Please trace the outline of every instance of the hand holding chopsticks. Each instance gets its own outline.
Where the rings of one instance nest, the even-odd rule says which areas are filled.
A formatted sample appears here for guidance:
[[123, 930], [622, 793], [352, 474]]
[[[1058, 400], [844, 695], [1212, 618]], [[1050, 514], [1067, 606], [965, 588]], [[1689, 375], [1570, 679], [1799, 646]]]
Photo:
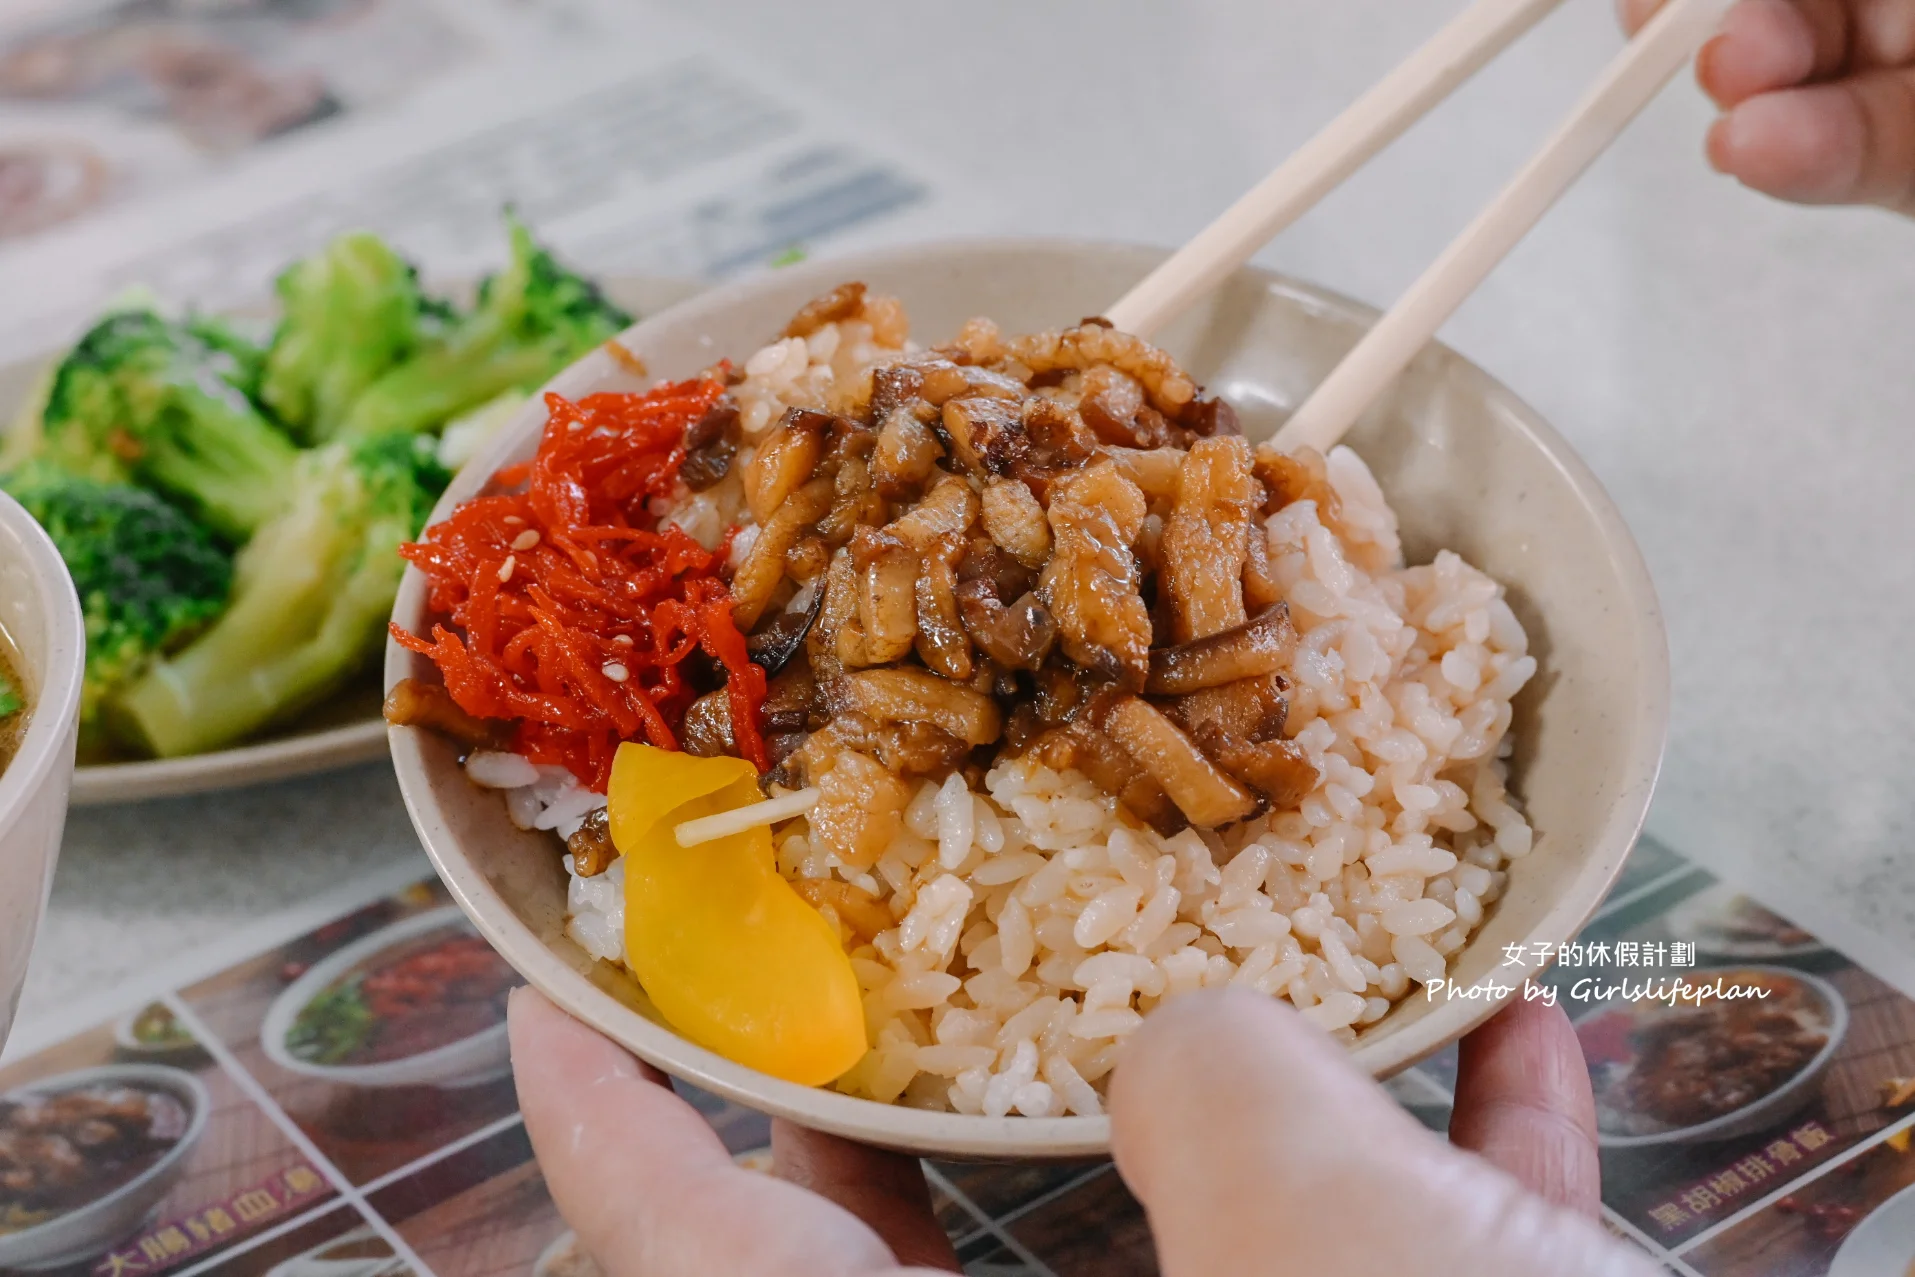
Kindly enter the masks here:
[[[1538, 153], [1334, 370], [1275, 437], [1277, 447], [1328, 450], [1432, 338], [1442, 324], [1707, 39], [1717, 25], [1726, 0], [1670, 0], [1615, 59]], [[1263, 243], [1332, 189], [1553, 7], [1556, 0], [1480, 0], [1112, 308], [1109, 317], [1117, 328], [1148, 335], [1250, 257]]]

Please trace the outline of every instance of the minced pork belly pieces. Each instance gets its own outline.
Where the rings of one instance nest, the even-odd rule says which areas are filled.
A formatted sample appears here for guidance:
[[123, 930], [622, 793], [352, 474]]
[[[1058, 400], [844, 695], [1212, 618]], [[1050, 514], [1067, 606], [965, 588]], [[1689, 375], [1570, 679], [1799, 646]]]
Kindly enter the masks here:
[[[1318, 777], [1304, 750], [1284, 738], [1286, 669], [1297, 640], [1273, 578], [1261, 522], [1281, 503], [1323, 485], [1321, 460], [1268, 460], [1247, 443], [1228, 405], [1207, 397], [1165, 354], [1100, 322], [1005, 340], [988, 321], [972, 321], [950, 345], [891, 357], [835, 391], [823, 407], [787, 407], [744, 458], [738, 477], [754, 531], [733, 575], [735, 615], [759, 651], [775, 653], [772, 784], [817, 787], [823, 795], [813, 828], [849, 865], [874, 857], [898, 822], [908, 780], [984, 770], [1002, 754], [1028, 754], [1085, 773], [1159, 831], [1220, 827], [1306, 795]], [[802, 337], [866, 304], [863, 289], [846, 285], [801, 309], [786, 336]], [[725, 752], [722, 698], [713, 693], [688, 716], [688, 749]], [[697, 443], [723, 453], [737, 410], [722, 406]]]

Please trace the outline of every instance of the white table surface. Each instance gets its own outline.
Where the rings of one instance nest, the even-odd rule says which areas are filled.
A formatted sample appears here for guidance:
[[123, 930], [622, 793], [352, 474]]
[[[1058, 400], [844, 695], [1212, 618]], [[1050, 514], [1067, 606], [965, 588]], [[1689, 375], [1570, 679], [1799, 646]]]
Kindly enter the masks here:
[[[1746, 193], [1708, 171], [1699, 154], [1709, 108], [1686, 80], [1670, 90], [1453, 321], [1445, 337], [1529, 399], [1571, 439], [1611, 489], [1644, 546], [1668, 613], [1676, 689], [1672, 740], [1651, 830], [1836, 939], [1907, 987], [1915, 986], [1915, 679], [1901, 645], [1915, 629], [1915, 360], [1915, 225], [1873, 212], [1793, 210]], [[809, 87], [862, 100], [953, 172], [971, 176], [1030, 230], [1172, 243], [1195, 229], [1431, 31], [1460, 0], [1043, 0], [974, 0], [961, 9], [870, 0], [706, 0], [694, 11]], [[29, 1016], [102, 989], [187, 945], [390, 862], [414, 846], [395, 785], [381, 766], [230, 796], [75, 813], [23, 1011]], [[1619, 43], [1605, 0], [1575, 0], [1268, 251], [1265, 261], [1379, 303], [1401, 290], [1529, 152]]]

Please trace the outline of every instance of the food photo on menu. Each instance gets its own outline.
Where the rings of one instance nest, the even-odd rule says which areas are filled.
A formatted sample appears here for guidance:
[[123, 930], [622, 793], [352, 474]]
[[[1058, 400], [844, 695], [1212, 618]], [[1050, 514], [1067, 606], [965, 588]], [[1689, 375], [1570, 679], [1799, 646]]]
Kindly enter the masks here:
[[246, 0], [206, 4], [182, 0], [123, 0], [119, 3], [58, 6], [12, 5], [0, 22], [0, 241], [45, 231], [138, 195], [182, 184], [255, 148], [346, 114], [375, 108], [468, 59], [472, 50], [454, 22], [421, 0]]
[[1910, 624], [1906, 358], [1915, 305], [1914, 0], [1360, 0], [1119, 12], [1076, 0], [934, 28], [867, 0], [828, 0], [799, 19], [760, 0], [23, 0], [0, 15], [0, 1277], [675, 1277], [727, 1273], [1216, 1274], [1909, 1277], [1915, 1273], [1915, 881], [1906, 852], [1915, 700], [1894, 671]]

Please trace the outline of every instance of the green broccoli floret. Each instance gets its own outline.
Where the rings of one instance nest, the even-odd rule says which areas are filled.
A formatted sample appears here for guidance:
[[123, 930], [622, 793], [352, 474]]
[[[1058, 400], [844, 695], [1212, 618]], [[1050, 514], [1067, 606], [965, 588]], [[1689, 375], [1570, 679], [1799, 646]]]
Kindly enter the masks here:
[[363, 438], [383, 433], [436, 430], [450, 420], [511, 390], [533, 390], [569, 363], [630, 325], [631, 317], [605, 299], [594, 284], [562, 267], [516, 218], [507, 215], [512, 257], [507, 269], [483, 282], [475, 309], [456, 320], [440, 338], [423, 343], [415, 353], [374, 382], [352, 406], [341, 433]]
[[190, 314], [181, 322], [185, 330], [214, 350], [233, 359], [233, 369], [221, 374], [222, 378], [254, 403], [260, 402], [261, 383], [266, 369], [268, 351], [262, 343], [243, 331], [236, 321], [218, 316]]
[[382, 651], [386, 623], [404, 566], [395, 547], [418, 534], [449, 476], [437, 463], [430, 437], [397, 435], [356, 443], [341, 441], [304, 454], [294, 474], [287, 509], [259, 528], [237, 560], [231, 604], [215, 624], [176, 656], [158, 664], [117, 699], [113, 706], [125, 729], [162, 758], [197, 753], [225, 746], [326, 697], [361, 670]]
[[443, 307], [422, 294], [415, 269], [377, 236], [365, 231], [338, 236], [323, 252], [294, 264], [279, 276], [276, 287], [284, 312], [268, 353], [259, 398], [299, 439], [323, 443], [334, 435], [354, 402], [378, 377], [410, 355], [422, 340], [443, 330]]
[[241, 337], [222, 329], [218, 344], [207, 339], [208, 323], [174, 323], [149, 310], [126, 310], [106, 316], [87, 333], [56, 370], [42, 416], [41, 457], [72, 473], [105, 482], [134, 480], [172, 497], [218, 534], [237, 544], [282, 508], [297, 449], [247, 398], [245, 391], [258, 369], [233, 353]]
[[7, 477], [3, 485], [49, 533], [73, 578], [84, 616], [87, 649], [81, 712], [82, 732], [92, 733], [102, 701], [202, 630], [223, 609], [231, 583], [232, 563], [207, 532], [159, 497], [131, 485], [103, 484], [35, 464]]

